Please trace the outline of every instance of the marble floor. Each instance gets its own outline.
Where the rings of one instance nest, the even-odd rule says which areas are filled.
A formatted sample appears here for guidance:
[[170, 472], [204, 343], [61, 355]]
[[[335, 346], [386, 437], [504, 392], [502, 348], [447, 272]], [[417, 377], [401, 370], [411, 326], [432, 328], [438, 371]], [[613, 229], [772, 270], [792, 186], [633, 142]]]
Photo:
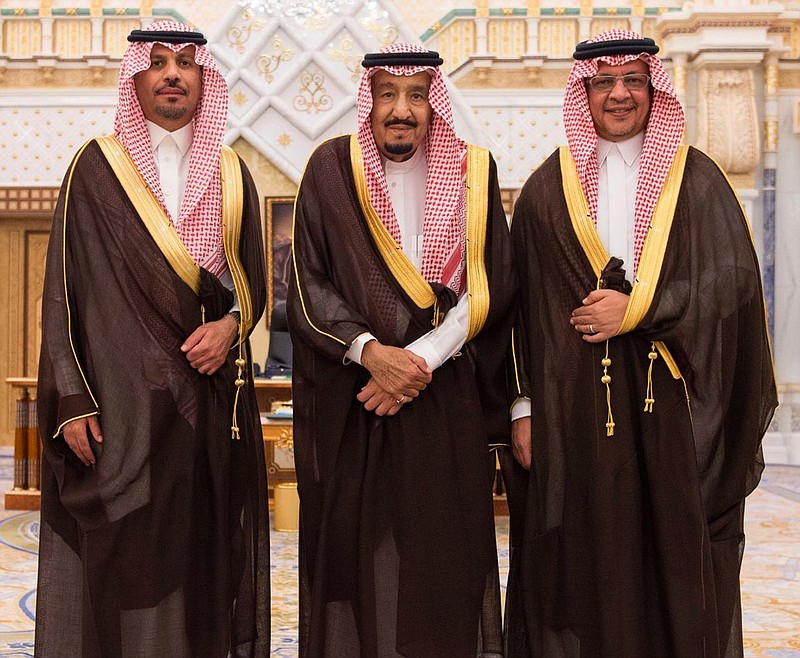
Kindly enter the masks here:
[[[748, 500], [746, 526], [748, 541], [742, 572], [745, 648], [747, 657], [800, 658], [800, 467], [768, 466], [761, 484]], [[24, 513], [0, 511], [0, 656], [33, 656], [39, 516], [37, 512]], [[274, 656], [297, 656], [297, 534], [272, 531], [272, 636]], [[499, 517], [497, 524], [499, 560], [503, 578], [508, 568], [508, 521]], [[0, 493], [10, 489], [11, 455], [0, 451]]]

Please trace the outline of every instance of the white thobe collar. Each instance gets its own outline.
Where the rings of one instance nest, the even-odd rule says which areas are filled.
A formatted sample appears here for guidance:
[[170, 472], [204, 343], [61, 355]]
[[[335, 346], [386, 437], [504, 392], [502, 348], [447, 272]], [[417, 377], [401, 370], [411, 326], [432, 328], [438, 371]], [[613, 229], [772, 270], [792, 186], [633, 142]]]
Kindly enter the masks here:
[[191, 146], [193, 139], [193, 122], [190, 122], [183, 127], [175, 131], [170, 132], [153, 122], [146, 120], [147, 128], [150, 136], [152, 152], [155, 152], [162, 142], [167, 136], [171, 136], [181, 153], [181, 157], [185, 157], [187, 152]]
[[640, 133], [624, 141], [612, 142], [604, 139], [598, 136], [597, 152], [598, 166], [602, 166], [606, 159], [612, 147], [616, 145], [623, 159], [628, 167], [631, 167], [637, 156], [641, 155], [645, 134], [643, 130]]

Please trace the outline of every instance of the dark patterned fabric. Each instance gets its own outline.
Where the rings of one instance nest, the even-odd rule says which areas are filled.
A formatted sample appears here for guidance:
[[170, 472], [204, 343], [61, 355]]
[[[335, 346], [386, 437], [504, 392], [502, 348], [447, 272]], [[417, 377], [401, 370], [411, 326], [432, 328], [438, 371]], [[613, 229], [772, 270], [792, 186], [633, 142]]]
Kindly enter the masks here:
[[[502, 655], [500, 608], [491, 491], [494, 461], [486, 441], [508, 441], [509, 422], [505, 402], [503, 357], [511, 327], [510, 305], [516, 288], [507, 225], [501, 204], [494, 163], [490, 170], [487, 239], [484, 255], [491, 301], [485, 328], [456, 356], [434, 371], [432, 383], [394, 416], [380, 417], [365, 410], [355, 397], [371, 377], [365, 367], [342, 362], [350, 343], [367, 330], [384, 344], [403, 347], [431, 329], [433, 308], [418, 309], [391, 274], [373, 242], [358, 202], [350, 160], [348, 136], [323, 143], [310, 158], [297, 198], [293, 244], [295, 265], [287, 305], [293, 344], [294, 447], [301, 507], [300, 546], [300, 656], [394, 656], [451, 658]], [[432, 283], [443, 312], [456, 305], [455, 293], [439, 283]]]
[[[744, 546], [743, 523], [744, 500], [758, 482], [763, 465], [760, 444], [777, 402], [759, 270], [747, 223], [737, 199], [719, 168], [701, 152], [690, 149], [657, 290], [649, 311], [635, 330], [609, 340], [611, 399], [616, 424], [614, 437], [606, 437], [606, 387], [601, 381], [606, 343], [589, 345], [569, 323], [570, 313], [599, 284], [573, 229], [563, 193], [558, 153], [550, 157], [525, 185], [515, 209], [511, 233], [521, 277], [520, 315], [515, 330], [515, 353], [524, 364], [520, 389], [532, 399], [532, 466], [528, 473], [504, 455], [512, 521], [512, 554], [507, 603], [507, 656], [654, 658], [734, 657], [743, 655], [738, 577]], [[644, 412], [651, 341], [663, 341], [676, 359], [684, 380], [673, 378], [661, 357], [652, 369], [653, 412]]]
[[[42, 311], [43, 337], [38, 385], [39, 426], [44, 446], [40, 559], [37, 599], [36, 654], [43, 657], [156, 656], [185, 657], [267, 656], [269, 652], [269, 575], [268, 516], [263, 443], [251, 374], [241, 392], [237, 414], [241, 440], [231, 440], [237, 349], [212, 377], [195, 372], [179, 347], [201, 323], [201, 303], [207, 320], [219, 319], [230, 308], [232, 295], [216, 278], [203, 269], [200, 298], [172, 270], [131, 205], [99, 147], [92, 142], [74, 167], [65, 227], [66, 181], [56, 208], [48, 254]], [[261, 316], [265, 304], [264, 267], [257, 193], [243, 164], [245, 198], [240, 253], [252, 293], [254, 319]], [[85, 467], [56, 432], [64, 420], [99, 410], [104, 443], [92, 443], [97, 465]]]

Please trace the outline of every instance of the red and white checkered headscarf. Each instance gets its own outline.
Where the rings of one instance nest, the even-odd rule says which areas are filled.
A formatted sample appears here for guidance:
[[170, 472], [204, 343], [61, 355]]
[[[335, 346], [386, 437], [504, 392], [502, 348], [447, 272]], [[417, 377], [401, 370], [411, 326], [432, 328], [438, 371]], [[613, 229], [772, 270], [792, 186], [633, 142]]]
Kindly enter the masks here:
[[[440, 282], [460, 294], [463, 290], [465, 253], [465, 198], [466, 144], [456, 136], [448, 91], [439, 67], [402, 65], [371, 67], [364, 70], [358, 92], [358, 140], [363, 154], [367, 187], [374, 208], [396, 242], [402, 246], [400, 230], [390, 199], [385, 175], [370, 123], [373, 102], [371, 86], [371, 78], [379, 68], [397, 76], [409, 76], [425, 71], [431, 75], [429, 100], [433, 113], [425, 144], [428, 168], [423, 226], [423, 248], [421, 270], [423, 277], [430, 282]], [[424, 47], [407, 43], [395, 43], [380, 51], [389, 53], [412, 52], [428, 52]]]
[[[598, 185], [597, 136], [590, 111], [584, 79], [597, 74], [599, 60], [613, 66], [619, 66], [639, 58], [649, 65], [653, 93], [650, 115], [645, 134], [635, 198], [634, 221], [634, 256], [633, 273], [637, 270], [642, 249], [655, 206], [683, 134], [685, 120], [683, 110], [677, 98], [671, 81], [662, 63], [656, 56], [644, 53], [637, 55], [616, 55], [576, 61], [568, 78], [564, 102], [564, 125], [569, 145], [595, 225], [597, 219]], [[627, 30], [613, 29], [602, 33], [591, 39], [589, 43], [625, 39], [641, 39], [640, 35]]]
[[[197, 264], [217, 275], [224, 273], [227, 268], [222, 242], [221, 205], [220, 154], [227, 119], [228, 105], [228, 87], [211, 54], [205, 46], [189, 43], [161, 44], [176, 52], [189, 45], [195, 45], [195, 62], [202, 67], [202, 94], [194, 116], [194, 132], [186, 187], [178, 218], [170, 217], [160, 184], [144, 116], [134, 87], [134, 74], [150, 68], [150, 53], [155, 42], [132, 42], [129, 46], [121, 62], [119, 85], [119, 99], [115, 121], [115, 135], [128, 152], [146, 183], [174, 225], [183, 243]], [[192, 31], [187, 25], [168, 20], [153, 23], [145, 27], [143, 31]]]

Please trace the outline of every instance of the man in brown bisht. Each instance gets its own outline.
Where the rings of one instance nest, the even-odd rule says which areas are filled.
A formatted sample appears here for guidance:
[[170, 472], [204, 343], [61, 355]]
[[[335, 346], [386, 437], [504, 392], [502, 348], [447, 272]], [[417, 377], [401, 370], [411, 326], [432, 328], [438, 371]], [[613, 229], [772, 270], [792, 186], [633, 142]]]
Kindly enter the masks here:
[[269, 652], [268, 517], [263, 449], [252, 377], [248, 336], [265, 305], [264, 264], [257, 194], [247, 169], [222, 142], [227, 114], [227, 87], [200, 33], [167, 20], [133, 32], [120, 71], [119, 100], [114, 135], [90, 141], [79, 151], [65, 176], [52, 227], [44, 286], [39, 384], [39, 425], [44, 446], [39, 578], [37, 594], [36, 655], [46, 657], [187, 657], [267, 656]]
[[410, 44], [394, 44], [382, 52], [365, 55], [358, 97], [358, 134], [328, 140], [312, 154], [297, 194], [288, 311], [294, 349], [293, 380], [295, 457], [301, 506], [300, 553], [300, 656], [452, 657], [499, 656], [502, 650], [498, 580], [491, 491], [493, 464], [490, 443], [507, 439], [510, 429], [505, 402], [503, 358], [511, 328], [511, 303], [516, 287], [506, 218], [501, 205], [496, 168], [489, 152], [457, 139], [439, 55]]
[[514, 344], [517, 402], [513, 409], [513, 449], [519, 464], [509, 480], [513, 547], [507, 610], [508, 655], [571, 658], [594, 656], [689, 658], [742, 655], [739, 573], [744, 544], [744, 499], [757, 485], [763, 466], [760, 444], [777, 402], [759, 270], [747, 220], [727, 177], [707, 155], [681, 144], [684, 116], [653, 41], [616, 29], [578, 45], [564, 100], [564, 118], [569, 147], [557, 150], [528, 180], [515, 207], [512, 236], [522, 287]]

